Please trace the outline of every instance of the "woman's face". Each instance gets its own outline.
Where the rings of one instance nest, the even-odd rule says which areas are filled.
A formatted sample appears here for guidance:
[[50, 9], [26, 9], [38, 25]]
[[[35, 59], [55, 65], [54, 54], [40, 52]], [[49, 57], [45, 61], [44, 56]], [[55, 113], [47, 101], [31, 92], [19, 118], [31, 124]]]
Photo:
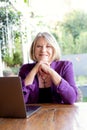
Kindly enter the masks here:
[[46, 38], [41, 37], [39, 38], [38, 39], [35, 45], [35, 51], [34, 49], [35, 53], [35, 57], [37, 60], [38, 61], [42, 61], [42, 60], [50, 63], [52, 59], [53, 55], [53, 49], [52, 45], [48, 43], [45, 39]]

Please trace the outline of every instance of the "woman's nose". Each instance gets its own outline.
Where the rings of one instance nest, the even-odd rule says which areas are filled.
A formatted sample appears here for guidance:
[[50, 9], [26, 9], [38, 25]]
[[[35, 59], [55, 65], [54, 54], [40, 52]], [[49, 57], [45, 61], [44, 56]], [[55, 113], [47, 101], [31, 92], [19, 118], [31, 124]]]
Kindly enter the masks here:
[[46, 51], [46, 46], [42, 46], [42, 51]]

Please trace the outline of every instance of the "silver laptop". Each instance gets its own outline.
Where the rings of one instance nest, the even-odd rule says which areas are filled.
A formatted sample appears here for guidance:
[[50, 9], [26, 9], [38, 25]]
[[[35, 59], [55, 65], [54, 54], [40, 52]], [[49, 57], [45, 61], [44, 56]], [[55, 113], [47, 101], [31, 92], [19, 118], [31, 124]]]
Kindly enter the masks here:
[[0, 77], [0, 117], [4, 117], [19, 118], [25, 118], [29, 117], [40, 109], [41, 107], [37, 105], [26, 105], [24, 102], [23, 94], [22, 89], [21, 81], [19, 77]]

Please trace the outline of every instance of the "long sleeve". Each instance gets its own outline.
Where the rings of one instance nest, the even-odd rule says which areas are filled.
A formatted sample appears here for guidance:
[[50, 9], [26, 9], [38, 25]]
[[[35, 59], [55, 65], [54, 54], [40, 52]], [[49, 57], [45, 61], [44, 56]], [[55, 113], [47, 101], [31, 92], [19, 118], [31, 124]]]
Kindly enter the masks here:
[[25, 87], [24, 80], [25, 79], [27, 75], [33, 67], [35, 64], [25, 64], [20, 68], [19, 73], [19, 77], [21, 77], [22, 86], [22, 90], [24, 95], [24, 99], [25, 103], [36, 103], [38, 99], [38, 98], [37, 94], [38, 96], [37, 92], [38, 90], [37, 87], [38, 89], [37, 85], [38, 87], [36, 80], [33, 82], [34, 83], [26, 86]]
[[[59, 93], [60, 94], [62, 99], [64, 103], [72, 104], [76, 101], [77, 97], [77, 88], [75, 83], [74, 74], [73, 66], [72, 62], [68, 61], [64, 62], [60, 62], [61, 66], [60, 64], [59, 67], [55, 70], [58, 71], [58, 74], [59, 72], [62, 78], [61, 83], [60, 83], [58, 87], [57, 85], [57, 93]], [[59, 69], [58, 68], [60, 68], [60, 72]]]

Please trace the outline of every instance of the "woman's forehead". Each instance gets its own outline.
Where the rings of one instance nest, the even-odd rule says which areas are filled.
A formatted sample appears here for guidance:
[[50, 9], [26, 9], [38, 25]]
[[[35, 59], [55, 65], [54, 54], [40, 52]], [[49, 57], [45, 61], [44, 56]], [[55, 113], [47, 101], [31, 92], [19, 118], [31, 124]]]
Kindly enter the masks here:
[[35, 44], [42, 43], [40, 44], [45, 43], [49, 43], [50, 44], [48, 40], [44, 37], [38, 37]]

